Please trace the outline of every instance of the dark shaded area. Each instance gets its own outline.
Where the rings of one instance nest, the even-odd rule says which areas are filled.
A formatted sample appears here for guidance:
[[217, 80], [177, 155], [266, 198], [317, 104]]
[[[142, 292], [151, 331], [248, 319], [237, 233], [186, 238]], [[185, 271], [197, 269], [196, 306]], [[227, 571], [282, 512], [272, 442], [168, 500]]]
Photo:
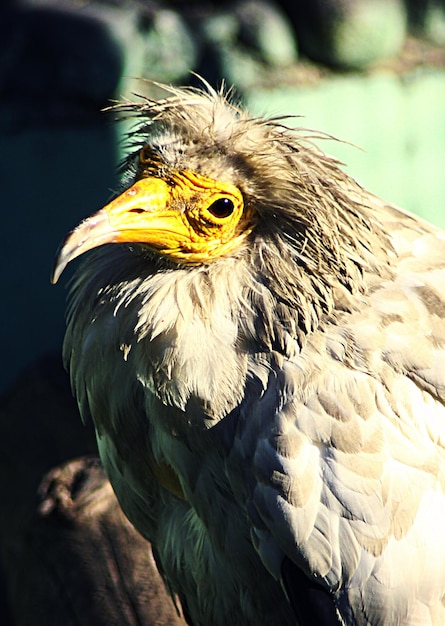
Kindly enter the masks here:
[[19, 6], [0, 9], [0, 172], [0, 205], [2, 214], [1, 271], [2, 292], [8, 296], [2, 300], [1, 327], [2, 361], [0, 373], [1, 390], [6, 389], [25, 366], [49, 350], [60, 350], [64, 329], [65, 291], [49, 285], [49, 274], [59, 241], [82, 217], [103, 205], [109, 198], [116, 184], [116, 165], [118, 158], [116, 128], [101, 110], [118, 93], [123, 64], [122, 54], [107, 26], [100, 20], [60, 10]]
[[[0, 29], [1, 44], [0, 89], [3, 106], [9, 108], [13, 117], [12, 124], [7, 125], [10, 133], [27, 130], [49, 124], [52, 128], [66, 124], [97, 124], [101, 119], [100, 111], [114, 94], [119, 83], [123, 69], [123, 57], [117, 42], [104, 22], [98, 19], [71, 11], [42, 6], [34, 7], [19, 6], [1, 12]], [[1, 122], [3, 127], [6, 119], [2, 115]]]
[[95, 441], [91, 426], [82, 424], [70, 391], [66, 373], [62, 368], [59, 357], [48, 356], [31, 368], [10, 392], [3, 398], [0, 407], [0, 487], [2, 495], [2, 513], [0, 525], [0, 566], [3, 579], [0, 591], [0, 620], [2, 625], [26, 626], [59, 625], [68, 626], [179, 625], [184, 624], [166, 591], [155, 565], [149, 544], [135, 530], [123, 515], [108, 481], [95, 454]]
[[340, 622], [337, 615], [331, 594], [323, 587], [307, 577], [290, 559], [284, 558], [282, 566], [282, 575], [286, 591], [293, 608], [298, 619], [299, 626], [340, 626]]

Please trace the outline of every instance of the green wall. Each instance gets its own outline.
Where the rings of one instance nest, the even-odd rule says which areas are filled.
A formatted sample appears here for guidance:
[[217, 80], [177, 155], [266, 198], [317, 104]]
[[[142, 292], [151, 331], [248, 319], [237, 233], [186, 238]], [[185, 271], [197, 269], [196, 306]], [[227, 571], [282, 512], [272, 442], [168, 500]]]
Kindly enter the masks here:
[[292, 121], [292, 125], [324, 131], [353, 144], [361, 149], [343, 143], [322, 141], [321, 148], [341, 159], [351, 174], [363, 185], [378, 195], [445, 228], [445, 71], [427, 68], [401, 77], [385, 71], [371, 75], [352, 75], [329, 78], [311, 87], [286, 87], [269, 90], [256, 90], [247, 94], [247, 105], [256, 114], [284, 114], [303, 115], [303, 118]]

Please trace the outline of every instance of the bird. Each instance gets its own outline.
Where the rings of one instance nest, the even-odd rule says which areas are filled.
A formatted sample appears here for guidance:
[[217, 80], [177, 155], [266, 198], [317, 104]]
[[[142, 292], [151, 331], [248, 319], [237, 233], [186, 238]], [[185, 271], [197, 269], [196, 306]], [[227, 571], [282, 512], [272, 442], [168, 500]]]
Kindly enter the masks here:
[[63, 354], [83, 420], [93, 419], [100, 457], [125, 515], [153, 547], [156, 562], [168, 590], [181, 603], [187, 622], [196, 626], [309, 626], [437, 626], [445, 623], [445, 232], [369, 192], [347, 173], [345, 165], [319, 147], [326, 135], [298, 126], [294, 117], [252, 115], [229, 88], [205, 84], [195, 87], [162, 86], [161, 97], [142, 96], [116, 105], [117, 115], [132, 120], [120, 186], [106, 206], [85, 219], [66, 236], [57, 252], [52, 278], [55, 284], [69, 262], [85, 254], [71, 280]]

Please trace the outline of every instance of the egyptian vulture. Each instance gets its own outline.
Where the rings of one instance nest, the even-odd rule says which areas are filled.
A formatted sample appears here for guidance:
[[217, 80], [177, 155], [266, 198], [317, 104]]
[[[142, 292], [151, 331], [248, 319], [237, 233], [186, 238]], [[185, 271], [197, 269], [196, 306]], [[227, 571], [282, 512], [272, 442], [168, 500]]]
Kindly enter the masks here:
[[125, 115], [136, 117], [131, 153], [124, 163], [121, 194], [79, 225], [65, 239], [56, 258], [53, 283], [71, 260], [94, 248], [75, 274], [71, 289], [64, 354], [83, 419], [93, 418], [101, 459], [125, 514], [154, 547], [157, 564], [169, 590], [180, 599], [188, 621], [195, 626], [353, 625], [366, 626], [444, 626], [445, 612], [445, 233], [367, 193], [313, 142], [314, 135], [279, 119], [256, 119], [220, 90], [165, 87], [168, 95], [159, 101], [146, 98], [119, 106]]

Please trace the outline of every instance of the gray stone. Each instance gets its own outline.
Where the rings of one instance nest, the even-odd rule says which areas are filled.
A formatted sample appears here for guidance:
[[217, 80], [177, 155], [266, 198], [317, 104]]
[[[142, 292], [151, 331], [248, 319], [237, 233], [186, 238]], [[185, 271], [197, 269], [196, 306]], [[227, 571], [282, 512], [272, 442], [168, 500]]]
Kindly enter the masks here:
[[[141, 76], [165, 82], [174, 82], [185, 78], [197, 64], [197, 49], [190, 31], [186, 23], [178, 13], [168, 9], [160, 9], [151, 16], [139, 15], [138, 33], [142, 41], [142, 57]], [[128, 41], [129, 46], [133, 45]]]
[[407, 10], [401, 0], [323, 0], [305, 0], [302, 5], [301, 21], [296, 24], [300, 46], [312, 59], [334, 66], [352, 69], [363, 69], [376, 62], [399, 53], [404, 43], [407, 30]]
[[239, 20], [240, 31], [239, 36], [239, 43], [251, 48], [266, 64], [273, 66], [287, 65], [297, 61], [297, 50], [295, 38], [290, 22], [278, 7], [270, 2], [257, 2], [253, 0], [246, 0], [236, 5], [235, 14]]

